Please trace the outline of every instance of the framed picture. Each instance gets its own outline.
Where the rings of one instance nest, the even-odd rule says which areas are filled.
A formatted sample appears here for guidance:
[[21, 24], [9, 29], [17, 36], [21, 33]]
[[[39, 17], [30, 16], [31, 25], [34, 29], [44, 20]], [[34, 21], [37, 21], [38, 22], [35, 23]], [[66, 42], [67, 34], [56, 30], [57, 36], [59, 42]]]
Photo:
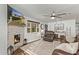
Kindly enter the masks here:
[[60, 30], [59, 29], [59, 24], [54, 24], [54, 31]]
[[60, 30], [64, 30], [64, 24], [62, 23], [58, 24], [54, 24], [54, 31]]

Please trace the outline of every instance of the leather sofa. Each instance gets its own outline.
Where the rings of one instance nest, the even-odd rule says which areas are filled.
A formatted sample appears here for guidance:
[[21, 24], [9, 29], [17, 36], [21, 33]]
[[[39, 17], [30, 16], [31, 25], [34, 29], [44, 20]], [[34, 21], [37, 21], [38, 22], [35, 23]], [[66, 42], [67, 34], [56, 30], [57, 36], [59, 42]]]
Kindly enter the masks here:
[[49, 42], [53, 42], [54, 38], [54, 32], [52, 31], [46, 31], [44, 36], [43, 39], [44, 40]]

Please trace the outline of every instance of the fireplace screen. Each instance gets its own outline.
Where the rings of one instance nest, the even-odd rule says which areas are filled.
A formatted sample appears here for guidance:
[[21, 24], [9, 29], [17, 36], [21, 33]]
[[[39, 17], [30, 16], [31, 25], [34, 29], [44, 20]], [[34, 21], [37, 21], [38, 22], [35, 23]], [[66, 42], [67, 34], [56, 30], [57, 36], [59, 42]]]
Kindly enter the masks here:
[[20, 41], [20, 34], [16, 34], [18, 35], [14, 35], [14, 44], [21, 42]]

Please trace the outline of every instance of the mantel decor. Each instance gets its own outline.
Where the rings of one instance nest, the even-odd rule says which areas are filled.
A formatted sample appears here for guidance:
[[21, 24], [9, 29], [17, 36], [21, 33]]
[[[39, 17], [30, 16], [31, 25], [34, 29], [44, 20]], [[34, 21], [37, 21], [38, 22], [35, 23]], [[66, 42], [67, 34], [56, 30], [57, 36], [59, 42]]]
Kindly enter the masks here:
[[40, 27], [42, 29], [44, 29], [44, 24], [41, 24]]

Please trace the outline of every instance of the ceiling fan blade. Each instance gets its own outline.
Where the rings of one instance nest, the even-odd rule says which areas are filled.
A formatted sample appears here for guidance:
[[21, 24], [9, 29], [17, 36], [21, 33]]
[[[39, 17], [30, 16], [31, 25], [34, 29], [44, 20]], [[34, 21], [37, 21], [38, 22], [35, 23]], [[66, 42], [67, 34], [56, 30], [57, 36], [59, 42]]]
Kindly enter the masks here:
[[50, 17], [50, 15], [42, 15], [46, 17]]
[[61, 17], [56, 17], [59, 18], [63, 18]]
[[60, 13], [62, 14], [57, 14], [56, 16], [66, 15], [66, 13]]
[[60, 13], [62, 14], [58, 14], [55, 16], [60, 16], [70, 14], [72, 13]]

